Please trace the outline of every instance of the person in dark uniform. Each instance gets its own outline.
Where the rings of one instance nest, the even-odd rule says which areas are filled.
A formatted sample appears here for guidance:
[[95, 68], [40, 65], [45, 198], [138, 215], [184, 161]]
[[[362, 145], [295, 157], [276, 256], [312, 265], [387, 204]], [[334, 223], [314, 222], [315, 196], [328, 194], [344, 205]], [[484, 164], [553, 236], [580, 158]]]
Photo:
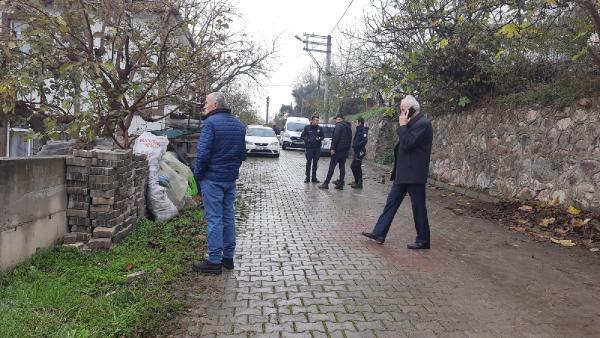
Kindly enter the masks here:
[[352, 171], [354, 177], [354, 181], [351, 185], [352, 188], [361, 189], [363, 188], [363, 180], [362, 165], [362, 161], [366, 154], [366, 146], [368, 139], [368, 127], [364, 127], [364, 119], [361, 117], [359, 117], [356, 122], [356, 130], [353, 141], [352, 145], [353, 151], [353, 160], [350, 167]]
[[431, 123], [420, 111], [420, 105], [413, 96], [409, 95], [401, 101], [398, 134], [399, 140], [394, 149], [395, 159], [391, 180], [393, 184], [389, 193], [385, 207], [372, 232], [363, 232], [362, 235], [374, 240], [379, 244], [383, 244], [389, 230], [394, 217], [406, 194], [410, 194], [414, 222], [417, 234], [415, 242], [408, 245], [408, 249], [430, 249], [430, 230], [427, 216], [425, 186], [427, 181], [432, 147], [433, 131]]
[[278, 136], [281, 134], [281, 130], [277, 124], [275, 123], [273, 123], [272, 128], [275, 134]]
[[[321, 144], [324, 137], [324, 133], [322, 129], [319, 125], [319, 117], [314, 114], [311, 118], [310, 124], [305, 126], [300, 138], [305, 142], [306, 166], [305, 175], [306, 173], [305, 183], [309, 183], [312, 177], [312, 182], [315, 183], [320, 183], [316, 176], [317, 168], [317, 164], [319, 160], [321, 149]], [[312, 175], [311, 177], [311, 163], [312, 165]]]
[[328, 185], [333, 175], [336, 165], [339, 165], [340, 177], [335, 183], [335, 189], [342, 190], [344, 185], [345, 171], [345, 162], [348, 156], [348, 153], [351, 147], [352, 139], [352, 132], [350, 124], [345, 121], [342, 114], [336, 114], [336, 123], [333, 134], [331, 145], [331, 158], [328, 173], [326, 179], [323, 184], [318, 187], [322, 189], [329, 189]]

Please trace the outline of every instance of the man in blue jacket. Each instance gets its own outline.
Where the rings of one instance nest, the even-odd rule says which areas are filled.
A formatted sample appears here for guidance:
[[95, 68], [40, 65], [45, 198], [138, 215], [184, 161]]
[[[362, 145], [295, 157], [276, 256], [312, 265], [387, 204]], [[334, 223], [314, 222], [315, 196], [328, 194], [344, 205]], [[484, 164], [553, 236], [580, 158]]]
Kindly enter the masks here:
[[420, 105], [413, 96], [409, 95], [401, 101], [399, 121], [400, 126], [397, 131], [399, 139], [394, 151], [395, 161], [391, 179], [393, 183], [383, 211], [371, 233], [363, 232], [362, 235], [374, 240], [379, 244], [383, 244], [395, 215], [400, 205], [407, 193], [410, 195], [414, 221], [417, 234], [415, 243], [407, 245], [409, 249], [430, 249], [430, 232], [426, 206], [425, 185], [427, 181], [433, 137], [433, 130], [430, 121], [420, 113]]
[[236, 181], [239, 176], [239, 169], [246, 156], [245, 140], [246, 128], [231, 112], [227, 105], [223, 93], [215, 92], [207, 95], [202, 116], [203, 122], [197, 149], [197, 156], [195, 170], [195, 177], [201, 188], [207, 224], [207, 235], [208, 259], [202, 262], [193, 262], [193, 271], [220, 275], [222, 266], [228, 269], [234, 269], [233, 259], [236, 243], [235, 216], [234, 203], [236, 196]]

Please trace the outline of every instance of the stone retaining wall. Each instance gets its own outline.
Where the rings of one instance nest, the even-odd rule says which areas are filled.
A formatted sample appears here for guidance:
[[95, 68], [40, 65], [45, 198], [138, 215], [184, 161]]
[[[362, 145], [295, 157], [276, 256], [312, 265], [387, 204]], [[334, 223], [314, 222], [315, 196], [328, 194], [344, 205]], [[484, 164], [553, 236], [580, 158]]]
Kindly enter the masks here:
[[[600, 99], [582, 99], [572, 106], [562, 109], [528, 107], [518, 108], [488, 107], [462, 113], [431, 118], [435, 132], [430, 172], [430, 177], [448, 183], [480, 191], [502, 198], [534, 199], [543, 201], [554, 200], [566, 204], [575, 204], [585, 209], [600, 210]], [[379, 118], [368, 121], [371, 130], [368, 150], [368, 159], [374, 159], [392, 148], [397, 139], [393, 131], [397, 128], [396, 119]]]

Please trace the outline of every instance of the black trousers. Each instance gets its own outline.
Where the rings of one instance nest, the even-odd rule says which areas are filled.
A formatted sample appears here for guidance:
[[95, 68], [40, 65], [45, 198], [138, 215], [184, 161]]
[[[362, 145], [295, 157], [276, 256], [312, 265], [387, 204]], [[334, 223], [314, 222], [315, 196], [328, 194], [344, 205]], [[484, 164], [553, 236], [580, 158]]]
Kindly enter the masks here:
[[316, 178], [316, 174], [318, 166], [318, 162], [320, 157], [320, 147], [318, 148], [306, 148], [305, 154], [307, 162], [306, 163], [306, 168], [305, 175], [306, 173], [306, 178], [310, 178], [311, 172], [311, 164], [312, 166], [312, 178]]
[[362, 165], [362, 159], [360, 159], [354, 158], [352, 162], [350, 167], [352, 171], [354, 178], [354, 182], [358, 184], [361, 184], [363, 180]]
[[426, 205], [425, 184], [396, 184], [394, 183], [389, 193], [385, 207], [374, 228], [372, 233], [376, 236], [385, 238], [389, 230], [394, 217], [406, 194], [410, 194], [414, 222], [417, 234], [416, 243], [423, 244], [428, 244], [430, 241], [430, 230], [428, 221]]
[[340, 153], [342, 154], [337, 153], [331, 156], [329, 167], [326, 179], [324, 184], [329, 184], [333, 175], [336, 165], [340, 164], [339, 165], [339, 170], [340, 174], [339, 179], [339, 184], [344, 186], [345, 172], [345, 163], [348, 155], [346, 151], [346, 153]]

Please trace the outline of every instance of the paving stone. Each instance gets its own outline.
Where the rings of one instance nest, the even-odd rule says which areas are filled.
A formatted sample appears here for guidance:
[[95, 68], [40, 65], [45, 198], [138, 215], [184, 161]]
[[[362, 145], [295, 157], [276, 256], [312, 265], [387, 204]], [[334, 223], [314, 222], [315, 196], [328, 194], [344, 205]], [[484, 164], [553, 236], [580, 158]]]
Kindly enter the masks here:
[[316, 331], [325, 333], [326, 329], [323, 323], [323, 322], [310, 323], [296, 322], [295, 324], [294, 322], [296, 332], [306, 332], [311, 331], [309, 332], [314, 332]]
[[[446, 267], [446, 263], [466, 259], [459, 266], [492, 264], [487, 261], [507, 243], [491, 238], [483, 243], [473, 240], [482, 236], [463, 232], [464, 237], [449, 241], [465, 219], [455, 220], [447, 218], [450, 213], [438, 201], [428, 205], [435, 246], [429, 251], [413, 252], [406, 249], [406, 243], [415, 239], [410, 204], [406, 201], [399, 210], [384, 245], [379, 245], [360, 236], [361, 231], [370, 230], [383, 208], [390, 184], [375, 183], [385, 172], [364, 163], [365, 185], [363, 190], [324, 191], [311, 184], [303, 184], [304, 157], [302, 152], [283, 152], [279, 160], [250, 157], [242, 166], [237, 188], [241, 198], [238, 208], [238, 231], [235, 270], [218, 277], [194, 276], [196, 281], [205, 281], [219, 290], [213, 294], [220, 299], [208, 299], [200, 294], [192, 306], [199, 312], [189, 315], [192, 319], [210, 311], [228, 315], [226, 320], [200, 328], [200, 335], [217, 336], [232, 334], [243, 336], [306, 337], [354, 337], [461, 336], [484, 337], [511, 336], [593, 336], [591, 330], [570, 325], [568, 335], [557, 322], [550, 324], [553, 318], [548, 311], [542, 315], [523, 311], [524, 305], [510, 300], [522, 298], [507, 296], [500, 302], [490, 302], [489, 290], [497, 287], [490, 278], [501, 278], [496, 275], [477, 280], [464, 269], [454, 272], [457, 265]], [[123, 201], [133, 186], [122, 185], [113, 189], [98, 187], [102, 190], [116, 190], [111, 194], [92, 196], [107, 198], [124, 195]], [[127, 176], [109, 160], [99, 160], [95, 163], [105, 168], [114, 168], [123, 179]], [[319, 178], [323, 177], [327, 169], [328, 158], [322, 158], [319, 163]], [[468, 256], [466, 246], [472, 253], [475, 247], [484, 252], [482, 256]], [[481, 228], [476, 228], [497, 234], [505, 229]], [[115, 217], [91, 222], [98, 227]], [[466, 290], [459, 281], [480, 287]], [[110, 171], [89, 169], [94, 174], [104, 174]], [[68, 186], [87, 188], [74, 181]], [[519, 256], [522, 262], [525, 251], [521, 246]], [[130, 160], [120, 164], [136, 167]], [[588, 320], [590, 327], [598, 327], [597, 323]]]

